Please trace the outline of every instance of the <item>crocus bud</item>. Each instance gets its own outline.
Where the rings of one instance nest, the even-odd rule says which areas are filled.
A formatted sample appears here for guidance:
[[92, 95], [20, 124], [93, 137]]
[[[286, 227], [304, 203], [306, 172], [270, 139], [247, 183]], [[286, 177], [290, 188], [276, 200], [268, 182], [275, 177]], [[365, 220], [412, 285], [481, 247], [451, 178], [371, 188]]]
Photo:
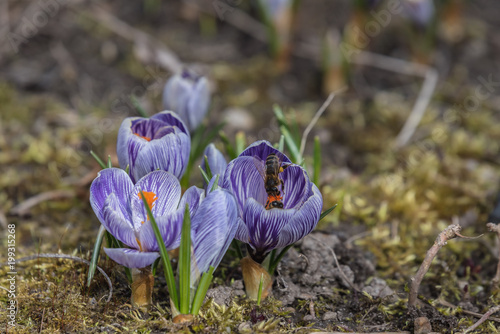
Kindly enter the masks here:
[[403, 6], [403, 15], [405, 16], [418, 25], [424, 27], [430, 22], [434, 15], [435, 11], [434, 4], [432, 0], [406, 0], [402, 2]]
[[[222, 153], [216, 148], [214, 144], [210, 143], [204, 150], [203, 157], [207, 157], [209, 167], [212, 174], [213, 175], [219, 174], [221, 180], [223, 175], [223, 174], [227, 166], [227, 162]], [[202, 164], [202, 168], [206, 171], [205, 161], [203, 160]]]
[[171, 110], [177, 113], [187, 126], [190, 131], [194, 131], [202, 121], [208, 110], [210, 102], [210, 95], [207, 78], [203, 77], [198, 77], [185, 70], [182, 74], [176, 74], [168, 80], [164, 88], [163, 95], [163, 105], [166, 109]]

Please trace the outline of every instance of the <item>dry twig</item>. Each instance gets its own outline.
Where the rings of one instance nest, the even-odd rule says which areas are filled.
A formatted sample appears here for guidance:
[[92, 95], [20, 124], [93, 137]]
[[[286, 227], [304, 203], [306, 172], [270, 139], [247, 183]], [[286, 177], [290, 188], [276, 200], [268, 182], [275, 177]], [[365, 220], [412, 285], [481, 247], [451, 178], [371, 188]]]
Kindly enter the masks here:
[[88, 16], [123, 38], [134, 42], [136, 49], [136, 55], [140, 61], [148, 63], [155, 62], [165, 69], [173, 73], [180, 73], [182, 70], [182, 63], [174, 53], [159, 40], [148, 34], [129, 25], [125, 22], [119, 19], [105, 10], [94, 5], [92, 10]]
[[473, 325], [469, 327], [463, 332], [464, 334], [474, 330], [478, 327], [484, 322], [493, 314], [499, 311], [500, 311], [500, 305], [498, 305], [492, 308], [487, 312]]
[[[308, 135], [321, 116], [327, 108], [331, 103], [336, 94], [335, 92], [332, 92], [318, 110], [304, 131], [302, 136], [300, 148], [299, 153], [300, 151], [300, 156], [303, 156], [304, 151], [307, 138]], [[345, 90], [345, 88], [341, 88], [340, 92]]]
[[[495, 276], [492, 280], [492, 286], [496, 289], [498, 289], [500, 280], [500, 249], [498, 255], [499, 253], [498, 259], [497, 268]], [[490, 232], [494, 232], [496, 233], [499, 240], [500, 242], [500, 226], [491, 222], [486, 225], [488, 229]]]
[[427, 272], [434, 258], [442, 247], [447, 244], [447, 241], [457, 237], [461, 236], [459, 232], [461, 229], [460, 225], [451, 224], [439, 234], [435, 241], [433, 245], [427, 252], [425, 258], [417, 272], [415, 276], [411, 278], [411, 286], [409, 294], [408, 304], [408, 308], [416, 306], [418, 291], [419, 287], [423, 278]]
[[10, 210], [10, 213], [16, 215], [23, 216], [29, 213], [29, 210], [33, 207], [43, 202], [52, 200], [59, 199], [71, 198], [75, 196], [75, 192], [72, 190], [53, 190], [51, 191], [43, 192], [28, 199], [20, 203], [16, 206]]
[[[439, 299], [436, 302], [446, 307], [453, 308], [451, 309], [455, 309], [458, 307], [457, 306], [445, 300]], [[483, 317], [483, 314], [463, 309], [460, 310], [461, 313], [473, 316], [479, 318]], [[496, 322], [500, 322], [500, 318], [495, 317], [491, 317], [488, 319]]]

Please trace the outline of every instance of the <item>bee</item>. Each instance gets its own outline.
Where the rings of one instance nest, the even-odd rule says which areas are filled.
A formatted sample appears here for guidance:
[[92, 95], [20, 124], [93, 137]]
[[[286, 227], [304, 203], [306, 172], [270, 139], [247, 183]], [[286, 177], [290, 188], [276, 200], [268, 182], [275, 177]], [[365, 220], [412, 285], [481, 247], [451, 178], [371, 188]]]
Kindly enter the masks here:
[[[279, 178], [279, 174], [285, 170], [289, 165], [283, 165], [279, 156], [275, 153], [272, 153], [267, 156], [265, 163], [265, 170], [259, 160], [260, 159], [255, 158], [256, 166], [264, 180], [265, 190], [268, 196], [265, 207], [268, 210], [274, 208], [283, 208], [284, 183], [282, 179]], [[281, 186], [281, 192], [279, 187]]]

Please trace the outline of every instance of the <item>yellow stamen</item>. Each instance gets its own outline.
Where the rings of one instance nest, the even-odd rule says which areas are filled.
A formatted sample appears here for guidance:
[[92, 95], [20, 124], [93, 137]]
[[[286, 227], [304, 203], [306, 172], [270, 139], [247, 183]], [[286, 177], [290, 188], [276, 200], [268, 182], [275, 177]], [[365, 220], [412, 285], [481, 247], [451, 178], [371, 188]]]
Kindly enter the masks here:
[[137, 244], [138, 242], [140, 252], [143, 252], [142, 245], [138, 238], [136, 238]]

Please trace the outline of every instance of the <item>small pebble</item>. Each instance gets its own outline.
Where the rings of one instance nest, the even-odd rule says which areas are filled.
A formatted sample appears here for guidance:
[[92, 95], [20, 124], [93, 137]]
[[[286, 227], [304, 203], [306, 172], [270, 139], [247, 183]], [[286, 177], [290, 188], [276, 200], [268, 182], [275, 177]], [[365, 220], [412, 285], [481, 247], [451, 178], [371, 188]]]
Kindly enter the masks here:
[[323, 315], [322, 320], [326, 321], [331, 320], [337, 320], [337, 314], [338, 313], [329, 311], [327, 312]]
[[309, 322], [311, 321], [315, 321], [316, 319], [317, 318], [309, 314], [305, 316], [304, 316], [303, 320]]
[[419, 317], [415, 319], [414, 324], [414, 334], [427, 334], [431, 332], [432, 332], [432, 328], [428, 318], [424, 317]]

